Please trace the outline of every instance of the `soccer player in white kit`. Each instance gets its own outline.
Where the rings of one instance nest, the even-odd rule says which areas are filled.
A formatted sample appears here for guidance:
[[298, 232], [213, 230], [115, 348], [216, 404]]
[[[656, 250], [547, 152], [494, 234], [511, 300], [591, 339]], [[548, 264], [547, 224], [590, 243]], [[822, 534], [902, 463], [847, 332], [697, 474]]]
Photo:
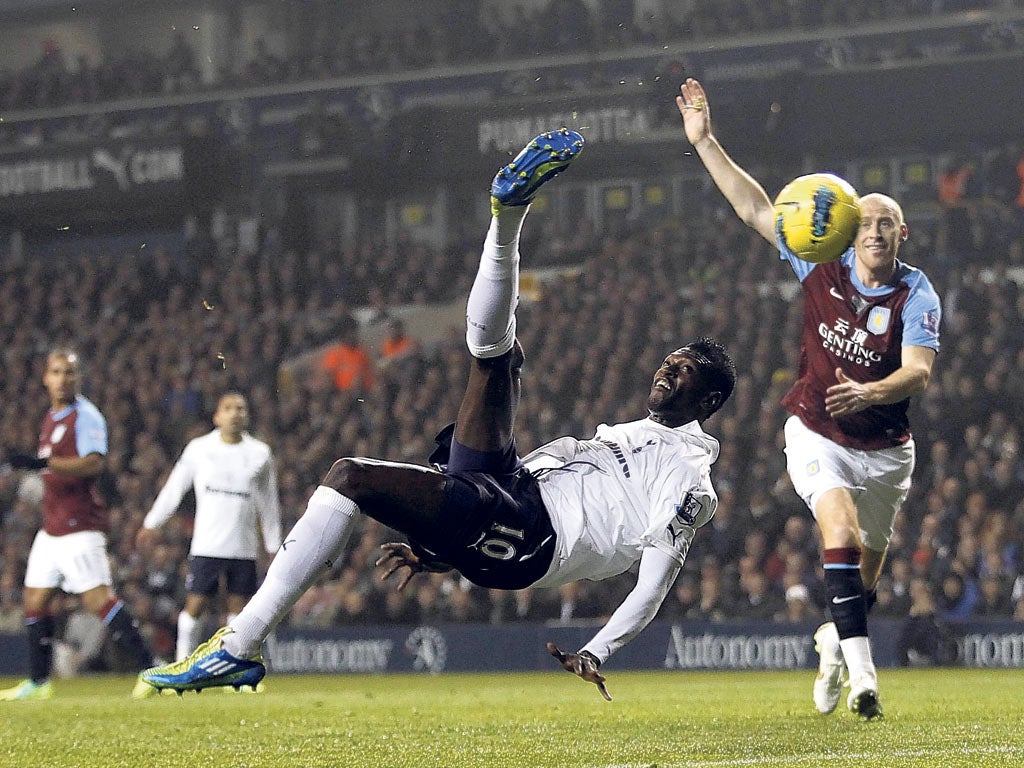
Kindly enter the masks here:
[[647, 417], [626, 424], [600, 425], [593, 439], [560, 438], [519, 459], [513, 433], [524, 356], [516, 338], [520, 228], [538, 186], [567, 167], [583, 147], [583, 136], [564, 128], [539, 136], [497, 175], [492, 185], [492, 219], [467, 307], [467, 343], [472, 355], [469, 383], [455, 423], [439, 435], [432, 468], [361, 458], [343, 458], [332, 466], [274, 560], [259, 591], [237, 617], [183, 663], [148, 670], [143, 678], [158, 688], [197, 689], [217, 685], [253, 685], [266, 673], [259, 654], [262, 642], [300, 596], [341, 555], [358, 514], [363, 513], [409, 536], [409, 543], [384, 544], [384, 578], [404, 568], [400, 589], [419, 571], [455, 569], [472, 582], [490, 588], [552, 587], [582, 579], [600, 580], [623, 572], [639, 561], [638, 582], [602, 629], [577, 652], [566, 653], [549, 643], [548, 648], [564, 668], [597, 685], [604, 698], [610, 699], [598, 666], [652, 621], [681, 569], [696, 529], [712, 518], [718, 501], [709, 472], [720, 451], [717, 440], [704, 432], [700, 423], [720, 408], [736, 384], [734, 365], [722, 345], [704, 337], [668, 354], [654, 375], [647, 399]]
[[796, 382], [781, 402], [792, 415], [785, 425], [787, 468], [794, 486], [815, 517], [822, 535], [825, 582], [832, 618], [814, 634], [821, 661], [813, 692], [814, 705], [823, 715], [833, 712], [841, 696], [843, 678], [847, 670], [851, 689], [846, 706], [866, 720], [882, 715], [876, 669], [871, 655], [867, 619], [892, 533], [895, 518], [909, 491], [916, 454], [907, 416], [910, 397], [925, 390], [939, 346], [940, 301], [923, 271], [899, 261], [896, 253], [909, 232], [899, 205], [892, 198], [875, 192], [861, 198], [861, 223], [853, 245], [837, 262], [815, 265], [796, 258], [776, 235], [773, 205], [763, 188], [728, 156], [712, 133], [708, 99], [700, 83], [688, 78], [676, 99], [687, 137], [720, 190], [743, 221], [779, 249], [801, 282], [804, 303], [800, 366]]
[[214, 430], [189, 442], [176, 463], [148, 513], [137, 536], [137, 546], [144, 552], [158, 536], [157, 530], [168, 521], [191, 488], [195, 494], [195, 515], [186, 583], [186, 603], [178, 618], [176, 656], [179, 661], [188, 656], [199, 644], [202, 621], [211, 600], [217, 593], [222, 575], [225, 579], [227, 620], [231, 621], [257, 589], [258, 527], [265, 551], [272, 555], [281, 544], [281, 522], [275, 465], [271, 447], [245, 431], [248, 425], [248, 404], [243, 394], [232, 391], [221, 394], [213, 418]]

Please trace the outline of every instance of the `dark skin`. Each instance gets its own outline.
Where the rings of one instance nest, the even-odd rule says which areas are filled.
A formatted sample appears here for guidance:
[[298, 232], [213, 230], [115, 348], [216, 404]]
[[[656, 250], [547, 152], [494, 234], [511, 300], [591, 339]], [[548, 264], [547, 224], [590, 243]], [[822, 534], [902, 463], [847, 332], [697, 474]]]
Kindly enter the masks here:
[[[356, 458], [343, 458], [334, 463], [322, 482], [355, 502], [365, 514], [416, 539], [428, 536], [440, 517], [445, 480], [443, 474], [434, 469], [411, 464]], [[510, 443], [521, 390], [520, 372], [525, 357], [517, 341], [514, 348], [504, 355], [489, 359], [473, 358], [466, 391], [459, 410], [454, 437], [460, 444], [478, 451], [500, 451]], [[701, 422], [717, 409], [722, 400], [722, 393], [708, 386], [701, 373], [699, 356], [684, 347], [669, 354], [653, 376], [647, 404], [651, 419], [669, 427], [677, 427], [695, 420]], [[375, 564], [384, 569], [382, 580], [403, 569], [397, 588], [401, 591], [424, 566], [406, 543], [382, 544], [383, 553]], [[565, 669], [596, 685], [603, 696], [610, 701], [597, 660], [587, 654], [565, 653], [549, 642], [547, 648]]]

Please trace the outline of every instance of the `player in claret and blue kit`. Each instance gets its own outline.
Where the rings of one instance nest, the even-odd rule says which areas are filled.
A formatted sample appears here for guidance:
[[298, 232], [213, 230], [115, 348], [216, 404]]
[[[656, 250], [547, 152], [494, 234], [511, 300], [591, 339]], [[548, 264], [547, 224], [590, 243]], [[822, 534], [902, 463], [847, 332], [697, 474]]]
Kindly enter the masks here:
[[700, 83], [690, 78], [681, 87], [677, 102], [687, 136], [714, 181], [743, 221], [779, 249], [801, 282], [804, 302], [800, 365], [796, 381], [782, 402], [792, 415], [785, 425], [787, 467], [795, 489], [813, 513], [822, 535], [824, 572], [831, 619], [814, 634], [820, 661], [813, 692], [814, 705], [822, 714], [832, 713], [841, 697], [844, 675], [849, 681], [848, 709], [869, 720], [882, 714], [876, 669], [871, 656], [867, 618], [892, 534], [894, 519], [909, 492], [916, 454], [907, 416], [910, 397], [925, 390], [939, 346], [940, 301], [923, 271], [897, 260], [898, 249], [909, 235], [902, 209], [891, 197], [876, 193], [860, 198], [861, 222], [852, 247], [837, 261], [816, 265], [797, 259], [776, 236], [774, 206], [762, 186], [729, 157], [712, 133], [708, 98]]
[[[44, 486], [41, 530], [37, 533], [28, 557], [23, 592], [24, 613], [29, 649], [30, 677], [12, 688], [0, 691], [0, 700], [49, 699], [53, 694], [51, 675], [55, 622], [50, 610], [51, 598], [57, 589], [80, 596], [84, 607], [102, 619], [112, 639], [140, 669], [152, 663], [152, 657], [128, 609], [112, 590], [112, 576], [106, 548], [106, 532], [109, 527], [109, 514], [96, 488], [96, 480], [105, 468], [107, 449], [107, 421], [93, 403], [79, 393], [79, 357], [73, 350], [61, 348], [49, 352], [43, 381], [50, 398], [50, 408], [43, 421], [36, 454], [16, 454], [8, 457], [12, 468], [41, 471]], [[142, 699], [156, 692], [154, 688], [139, 680], [132, 695]]]

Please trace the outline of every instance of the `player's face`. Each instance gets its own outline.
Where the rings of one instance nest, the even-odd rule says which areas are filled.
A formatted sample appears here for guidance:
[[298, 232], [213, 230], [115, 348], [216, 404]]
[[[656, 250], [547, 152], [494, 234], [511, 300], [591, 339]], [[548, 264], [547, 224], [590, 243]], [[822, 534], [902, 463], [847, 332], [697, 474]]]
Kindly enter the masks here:
[[880, 195], [868, 195], [861, 199], [861, 221], [855, 243], [856, 254], [859, 261], [871, 270], [882, 269], [893, 265], [900, 245], [907, 236], [908, 231], [898, 207], [889, 199]]
[[78, 364], [75, 356], [58, 355], [49, 355], [43, 379], [43, 383], [47, 390], [53, 407], [58, 407], [70, 404], [74, 401], [78, 391]]
[[213, 418], [214, 423], [224, 436], [232, 439], [237, 438], [248, 425], [248, 410], [245, 398], [238, 395], [226, 395], [221, 398]]
[[658, 417], [661, 422], [675, 427], [698, 418], [702, 415], [701, 401], [708, 395], [708, 389], [700, 369], [700, 363], [695, 355], [684, 347], [669, 354], [654, 375], [647, 405], [650, 412]]

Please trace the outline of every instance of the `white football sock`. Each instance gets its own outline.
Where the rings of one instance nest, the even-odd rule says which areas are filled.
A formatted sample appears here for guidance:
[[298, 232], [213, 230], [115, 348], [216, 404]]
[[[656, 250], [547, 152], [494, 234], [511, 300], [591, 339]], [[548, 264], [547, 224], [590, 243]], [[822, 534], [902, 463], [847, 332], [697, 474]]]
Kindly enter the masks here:
[[332, 567], [346, 545], [353, 522], [360, 509], [354, 502], [331, 488], [319, 486], [310, 498], [305, 512], [286, 536], [271, 564], [261, 587], [229, 626], [234, 632], [224, 637], [223, 646], [235, 657], [248, 658], [256, 655], [267, 636], [284, 617], [301, 595], [321, 576]]
[[520, 258], [518, 250], [519, 233], [528, 205], [503, 209], [499, 215], [493, 217], [484, 243], [479, 267], [467, 303], [466, 319], [467, 325], [466, 341], [470, 351], [475, 357], [484, 358], [500, 356], [512, 348], [515, 339], [516, 319], [514, 314], [519, 298], [519, 268]]
[[877, 672], [872, 657], [869, 638], [865, 636], [858, 636], [840, 640], [843, 657], [846, 663], [849, 673], [849, 679], [852, 684], [870, 681], [872, 687], [877, 690]]
[[199, 642], [198, 634], [202, 628], [199, 619], [192, 617], [187, 611], [183, 610], [178, 614], [177, 625], [176, 654], [176, 662], [184, 659], [198, 646]]
[[501, 206], [497, 215], [493, 216], [491, 225], [495, 235], [495, 244], [500, 246], [511, 245], [517, 245], [525, 218], [529, 210], [530, 205], [520, 206]]

